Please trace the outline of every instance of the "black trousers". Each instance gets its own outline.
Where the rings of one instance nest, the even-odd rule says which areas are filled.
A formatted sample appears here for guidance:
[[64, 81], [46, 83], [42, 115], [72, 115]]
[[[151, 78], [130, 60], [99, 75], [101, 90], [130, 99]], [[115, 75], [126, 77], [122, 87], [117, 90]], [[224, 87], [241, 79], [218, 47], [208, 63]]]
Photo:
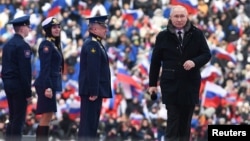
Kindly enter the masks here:
[[188, 105], [168, 105], [166, 106], [167, 112], [167, 121], [166, 136], [166, 140], [169, 141], [189, 141], [190, 139], [190, 133], [192, 116], [194, 111], [194, 107], [196, 106]]
[[9, 122], [7, 126], [6, 133], [6, 140], [11, 141], [21, 141], [22, 137], [22, 130], [25, 122], [27, 103], [27, 101], [23, 94], [21, 92], [17, 93], [13, 93], [7, 90], [5, 90], [7, 98], [9, 109]]
[[98, 140], [97, 131], [99, 125], [99, 121], [102, 104], [102, 98], [98, 97], [95, 101], [91, 101], [87, 98], [89, 97], [81, 97], [81, 108], [80, 113], [81, 111], [80, 118], [80, 122], [78, 136], [78, 140], [85, 141], [96, 141]]

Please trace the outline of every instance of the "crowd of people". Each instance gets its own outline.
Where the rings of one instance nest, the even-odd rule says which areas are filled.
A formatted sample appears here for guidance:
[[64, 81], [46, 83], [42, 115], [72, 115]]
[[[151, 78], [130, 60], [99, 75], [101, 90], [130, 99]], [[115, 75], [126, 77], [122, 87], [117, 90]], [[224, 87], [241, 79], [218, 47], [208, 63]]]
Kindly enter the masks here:
[[[42, 1], [36, 0], [30, 1], [26, 0], [22, 1], [16, 0], [2, 0], [0, 3], [0, 52], [6, 42], [14, 35], [12, 27], [7, 23], [14, 18], [26, 14], [30, 15], [31, 32], [25, 39], [31, 47], [33, 52], [32, 63], [32, 79], [34, 80], [38, 77], [39, 71], [38, 46], [44, 38], [44, 35], [41, 24], [43, 20], [52, 14], [61, 22], [61, 32], [62, 50], [64, 58], [64, 70], [62, 80], [63, 92], [56, 94], [57, 107], [57, 111], [53, 117], [49, 128], [51, 138], [56, 139], [76, 139], [78, 131], [80, 116], [79, 112], [80, 106], [80, 98], [78, 92], [78, 82], [80, 55], [81, 48], [84, 43], [84, 39], [88, 36], [88, 22], [85, 18], [100, 15], [109, 15], [108, 32], [107, 38], [103, 43], [108, 53], [110, 64], [113, 98], [103, 100], [100, 122], [98, 129], [100, 140], [151, 140], [159, 141], [164, 139], [166, 126], [167, 114], [164, 104], [161, 103], [161, 95], [159, 86], [158, 100], [152, 101], [147, 93], [149, 78], [149, 66], [151, 58], [152, 49], [154, 48], [156, 37], [160, 31], [164, 30], [168, 24], [170, 11], [172, 4], [171, 0], [94, 0], [90, 1], [86, 0], [58, 0], [61, 2], [46, 0]], [[191, 9], [189, 17], [190, 21], [197, 27], [203, 31], [212, 54], [212, 58], [208, 64], [202, 69], [202, 83], [200, 93], [200, 106], [196, 106], [192, 117], [191, 130], [191, 141], [203, 141], [207, 140], [207, 128], [209, 124], [248, 124], [250, 120], [249, 112], [250, 108], [250, 93], [249, 89], [250, 67], [249, 51], [250, 43], [250, 0], [197, 0], [197, 7]], [[32, 86], [32, 102], [28, 104], [25, 127], [23, 133], [25, 135], [35, 135], [40, 115], [36, 115], [37, 95], [35, 88]], [[214, 105], [208, 106], [204, 104], [204, 86], [208, 81], [219, 85], [227, 92], [227, 96]], [[1, 138], [5, 135], [8, 118], [8, 105], [0, 104], [0, 124]], [[5, 94], [2, 83], [1, 84], [0, 91], [1, 103]], [[213, 68], [208, 74], [204, 71]], [[222, 57], [219, 53], [223, 53]]]

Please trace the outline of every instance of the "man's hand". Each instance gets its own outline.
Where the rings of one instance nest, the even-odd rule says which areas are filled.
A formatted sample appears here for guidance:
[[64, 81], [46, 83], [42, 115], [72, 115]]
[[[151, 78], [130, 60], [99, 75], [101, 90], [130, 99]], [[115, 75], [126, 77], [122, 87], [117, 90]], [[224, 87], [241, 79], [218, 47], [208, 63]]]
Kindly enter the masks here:
[[89, 100], [91, 101], [95, 101], [98, 97], [99, 96], [89, 96]]
[[148, 91], [151, 96], [153, 93], [157, 93], [157, 87], [153, 86], [154, 87], [149, 87]]
[[183, 64], [183, 66], [185, 70], [189, 70], [193, 68], [194, 66], [195, 68], [195, 64], [192, 60], [188, 60], [184, 62], [186, 63]]
[[157, 87], [149, 87], [148, 92], [150, 95], [151, 100], [153, 100], [153, 101], [157, 99]]

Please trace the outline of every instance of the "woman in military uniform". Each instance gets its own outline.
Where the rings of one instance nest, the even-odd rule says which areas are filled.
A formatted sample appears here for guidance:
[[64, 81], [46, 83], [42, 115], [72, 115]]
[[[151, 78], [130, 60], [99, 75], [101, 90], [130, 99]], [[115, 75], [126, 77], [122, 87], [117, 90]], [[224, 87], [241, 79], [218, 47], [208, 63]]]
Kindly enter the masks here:
[[48, 140], [49, 124], [55, 111], [57, 113], [56, 96], [57, 92], [62, 90], [62, 73], [64, 61], [63, 60], [63, 54], [62, 54], [60, 37], [61, 29], [60, 24], [57, 19], [53, 17], [49, 17], [42, 22], [42, 26], [45, 32], [45, 39], [41, 43], [38, 50], [40, 62], [40, 72], [38, 77], [34, 83], [38, 97], [38, 101], [37, 105], [36, 114], [42, 114], [36, 132], [36, 137], [38, 141], [44, 140]]

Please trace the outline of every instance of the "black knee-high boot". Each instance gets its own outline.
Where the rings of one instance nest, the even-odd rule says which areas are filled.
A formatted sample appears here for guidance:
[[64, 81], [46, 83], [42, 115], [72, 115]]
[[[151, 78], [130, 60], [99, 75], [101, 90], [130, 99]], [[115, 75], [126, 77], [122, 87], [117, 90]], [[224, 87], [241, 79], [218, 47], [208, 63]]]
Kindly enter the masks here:
[[48, 141], [49, 130], [49, 126], [38, 126], [36, 132], [36, 141]]

